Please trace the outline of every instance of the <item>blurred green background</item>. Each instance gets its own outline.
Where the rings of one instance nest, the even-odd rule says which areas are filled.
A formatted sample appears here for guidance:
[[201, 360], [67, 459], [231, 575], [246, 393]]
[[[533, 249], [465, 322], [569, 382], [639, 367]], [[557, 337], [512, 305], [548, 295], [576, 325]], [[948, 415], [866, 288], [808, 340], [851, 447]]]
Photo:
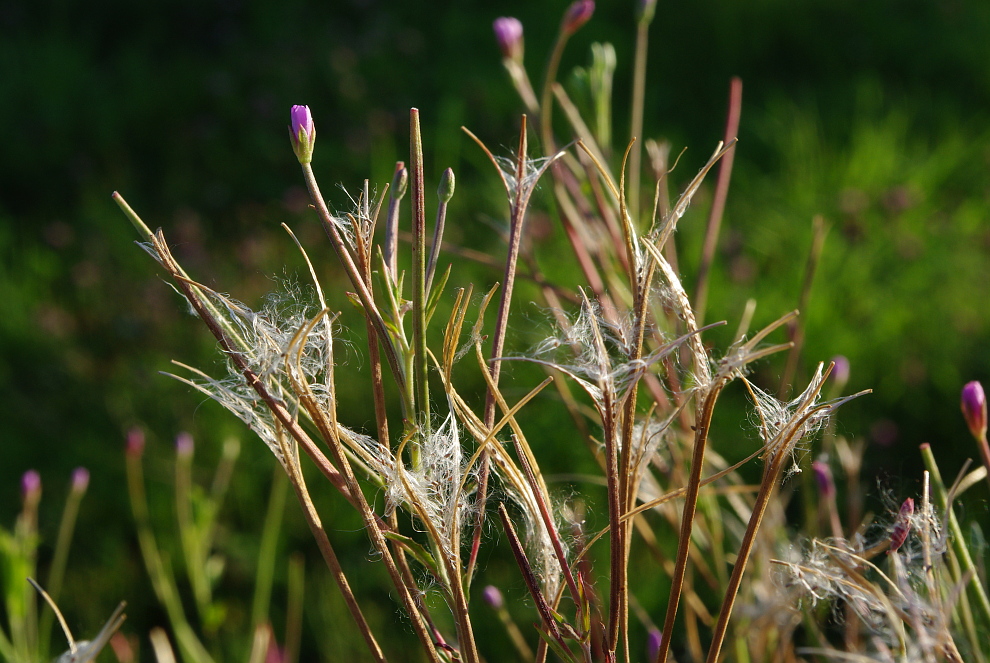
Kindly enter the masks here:
[[[538, 83], [565, 2], [322, 2], [239, 0], [92, 3], [0, 1], [0, 327], [0, 523], [9, 526], [19, 508], [19, 476], [31, 467], [43, 475], [42, 562], [54, 533], [72, 467], [84, 465], [93, 473], [62, 601], [84, 630], [95, 629], [120, 597], [130, 601], [128, 628], [139, 634], [162, 622], [140, 564], [123, 481], [123, 440], [133, 425], [148, 431], [148, 486], [166, 528], [174, 435], [191, 431], [207, 469], [228, 435], [245, 441], [222, 539], [230, 560], [225, 585], [232, 597], [248, 581], [273, 464], [266, 450], [231, 417], [181, 385], [157, 374], [173, 360], [215, 368], [214, 342], [165, 284], [109, 195], [119, 190], [154, 229], [162, 225], [189, 273], [242, 301], [256, 305], [280, 277], [300, 275], [300, 259], [278, 224], [291, 224], [331, 285], [342, 281], [307, 202], [286, 133], [290, 105], [310, 104], [320, 133], [314, 163], [326, 194], [344, 210], [349, 204], [335, 182], [357, 191], [363, 178], [388, 182], [396, 159], [406, 159], [408, 107], [421, 108], [427, 145], [427, 175], [434, 183], [447, 165], [459, 173], [448, 239], [501, 255], [501, 243], [490, 225], [504, 214], [492, 172], [458, 127], [465, 125], [505, 155], [513, 143], [520, 109], [490, 32], [496, 16], [517, 15], [526, 27], [526, 63]], [[659, 3], [651, 32], [645, 134], [689, 148], [673, 178], [676, 188], [689, 181], [722, 134], [729, 77], [744, 79], [742, 127], [707, 317], [736, 324], [748, 296], [758, 299], [756, 322], [765, 324], [796, 305], [815, 214], [823, 214], [830, 227], [808, 312], [803, 372], [839, 353], [851, 359], [850, 391], [871, 387], [875, 393], [844, 408], [838, 430], [870, 441], [867, 476], [897, 490], [918, 485], [917, 443], [931, 442], [953, 476], [964, 458], [975, 455], [958, 409], [958, 389], [968, 380], [990, 381], [990, 176], [990, 4], [982, 0], [844, 0], [719, 2]], [[618, 135], [626, 136], [634, 2], [603, 3], [571, 42], [560, 75], [588, 62], [591, 42], [611, 41], [618, 52], [615, 113]], [[680, 227], [681, 270], [693, 285], [711, 189], [704, 190]], [[284, 550], [312, 550], [296, 509], [290, 506]], [[356, 391], [348, 408], [358, 429], [373, 421], [368, 398]], [[476, 267], [455, 282], [486, 286], [501, 275]], [[341, 537], [355, 541], [365, 561], [370, 554], [361, 534], [341, 525]], [[971, 504], [986, 522], [986, 487]], [[383, 599], [380, 620], [391, 621], [395, 610]], [[336, 592], [320, 579], [311, 594]]]

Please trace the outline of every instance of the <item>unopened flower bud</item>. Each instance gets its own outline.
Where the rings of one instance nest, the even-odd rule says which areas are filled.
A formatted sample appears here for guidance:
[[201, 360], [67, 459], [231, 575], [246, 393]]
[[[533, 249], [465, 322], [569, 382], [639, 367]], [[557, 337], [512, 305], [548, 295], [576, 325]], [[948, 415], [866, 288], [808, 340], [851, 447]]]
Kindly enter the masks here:
[[647, 642], [647, 661], [655, 661], [658, 656], [662, 642], [662, 632], [656, 628], [650, 628], [648, 633]]
[[73, 492], [79, 493], [83, 493], [87, 490], [90, 477], [89, 471], [83, 467], [78, 467], [72, 472], [71, 488]]
[[653, 20], [656, 4], [656, 0], [641, 0], [638, 2], [637, 13], [637, 19], [648, 23]]
[[844, 355], [837, 355], [831, 360], [834, 365], [831, 373], [829, 377], [837, 386], [839, 391], [848, 382], [850, 374], [850, 362]]
[[831, 498], [835, 493], [835, 486], [833, 477], [829, 465], [821, 461], [813, 461], [812, 466], [813, 474], [821, 496], [827, 498]]
[[36, 503], [40, 500], [41, 491], [42, 487], [40, 475], [37, 471], [32, 469], [27, 471], [22, 475], [21, 486], [21, 491], [22, 497], [25, 502]]
[[482, 599], [493, 608], [497, 610], [502, 608], [504, 604], [503, 596], [499, 589], [492, 585], [487, 585], [482, 592]]
[[442, 176], [441, 182], [438, 188], [438, 196], [441, 203], [445, 204], [449, 202], [453, 195], [455, 186], [455, 178], [452, 168], [447, 168], [444, 172]]
[[391, 196], [396, 200], [401, 200], [407, 192], [408, 184], [408, 171], [405, 167], [404, 162], [397, 161], [391, 185]]
[[493, 23], [493, 29], [499, 47], [504, 58], [510, 59], [520, 63], [523, 58], [523, 27], [521, 22], [517, 19], [513, 17], [499, 17]]
[[311, 112], [307, 105], [293, 105], [290, 114], [290, 138], [294, 152], [300, 164], [307, 164], [311, 162], [315, 143], [316, 131]]
[[186, 432], [182, 432], [177, 435], [175, 443], [177, 456], [182, 459], [187, 459], [192, 457], [194, 449], [194, 441], [192, 435]]
[[589, 20], [593, 14], [595, 9], [595, 4], [593, 0], [575, 0], [566, 11], [562, 23], [562, 29], [565, 33], [572, 34], [575, 32]]
[[145, 439], [143, 431], [139, 428], [135, 427], [128, 432], [126, 442], [126, 454], [132, 456], [142, 456], [145, 444]]
[[971, 381], [963, 387], [961, 395], [961, 407], [964, 417], [972, 435], [978, 440], [984, 439], [987, 429], [987, 406], [985, 394], [981, 383], [977, 381]]
[[910, 531], [911, 525], [910, 520], [914, 512], [914, 502], [913, 498], [907, 498], [902, 504], [899, 511], [898, 517], [891, 531], [890, 544], [890, 551], [893, 552], [899, 549], [905, 542]]

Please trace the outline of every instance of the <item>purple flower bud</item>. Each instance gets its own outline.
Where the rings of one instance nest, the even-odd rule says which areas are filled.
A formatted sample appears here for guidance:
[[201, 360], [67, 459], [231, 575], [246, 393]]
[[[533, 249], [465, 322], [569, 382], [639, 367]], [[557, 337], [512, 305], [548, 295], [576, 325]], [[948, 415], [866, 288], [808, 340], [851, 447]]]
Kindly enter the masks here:
[[90, 477], [89, 471], [83, 467], [78, 467], [72, 472], [71, 488], [73, 492], [79, 493], [83, 493], [87, 490]]
[[981, 383], [977, 381], [971, 381], [963, 387], [961, 395], [961, 407], [964, 417], [972, 435], [978, 440], [984, 439], [987, 429], [987, 406], [985, 394]]
[[22, 498], [26, 501], [31, 501], [36, 502], [40, 497], [42, 485], [40, 476], [37, 471], [32, 469], [27, 471], [22, 475], [21, 486], [21, 490]]
[[837, 355], [831, 360], [834, 365], [833, 369], [830, 375], [830, 379], [839, 386], [840, 390], [848, 381], [850, 373], [850, 362], [844, 355]]
[[180, 458], [187, 459], [193, 455], [194, 445], [193, 437], [188, 432], [180, 432], [176, 438], [176, 453]]
[[913, 498], [907, 498], [901, 505], [897, 519], [891, 531], [890, 542], [890, 552], [896, 551], [903, 545], [906, 540], [911, 528], [911, 524], [910, 520], [914, 512], [914, 502]]
[[647, 642], [647, 661], [655, 661], [659, 653], [662, 642], [662, 632], [658, 629], [654, 628], [650, 628], [648, 633]]
[[835, 486], [832, 474], [828, 464], [821, 461], [813, 461], [812, 466], [813, 474], [821, 496], [827, 498], [831, 498], [835, 493]]
[[510, 59], [520, 63], [523, 58], [523, 25], [519, 20], [513, 17], [499, 17], [493, 23], [493, 29], [499, 47], [504, 58]]
[[142, 456], [145, 444], [145, 437], [143, 431], [139, 428], [135, 427], [128, 432], [126, 442], [126, 454], [132, 456]]
[[499, 589], [492, 585], [487, 585], [482, 592], [482, 599], [493, 608], [497, 610], [502, 608], [504, 604], [503, 596]]
[[593, 0], [575, 0], [566, 11], [562, 23], [562, 30], [569, 34], [573, 34], [590, 19], [594, 12], [595, 8], [595, 4]]
[[293, 105], [290, 114], [290, 138], [294, 152], [300, 164], [307, 164], [311, 162], [315, 143], [316, 131], [311, 112], [307, 105]]

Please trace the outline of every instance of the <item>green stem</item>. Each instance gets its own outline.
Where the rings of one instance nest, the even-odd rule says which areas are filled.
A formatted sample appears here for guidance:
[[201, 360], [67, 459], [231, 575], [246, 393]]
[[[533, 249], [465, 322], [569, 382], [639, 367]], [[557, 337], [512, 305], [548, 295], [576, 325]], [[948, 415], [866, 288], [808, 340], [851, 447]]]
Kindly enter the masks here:
[[662, 640], [656, 659], [657, 663], [666, 663], [673, 632], [674, 623], [683, 587], [700, 487], [707, 441], [715, 404], [722, 389], [727, 382], [720, 381], [709, 388], [695, 426], [696, 432], [690, 474], [681, 521], [676, 561], [664, 624]]
[[[80, 504], [86, 489], [78, 490], [73, 488], [70, 492], [65, 505], [57, 537], [54, 555], [47, 582], [47, 591], [52, 600], [57, 604], [62, 586], [69, 551], [77, 519]], [[47, 657], [51, 631], [54, 615], [53, 611], [46, 611], [41, 614], [39, 629], [39, 652], [43, 657]]]
[[252, 625], [253, 629], [269, 621], [268, 614], [274, 575], [278, 540], [285, 508], [288, 484], [287, 474], [279, 466], [275, 473], [263, 526], [257, 561], [256, 579], [252, 607]]
[[552, 129], [552, 115], [553, 87], [559, 67], [563, 52], [570, 35], [567, 31], [561, 30], [556, 41], [547, 66], [545, 79], [541, 95], [540, 115], [541, 125], [541, 139], [543, 143], [543, 150], [545, 155], [549, 155], [555, 150]]
[[946, 490], [929, 444], [925, 443], [920, 446], [921, 454], [927, 470], [930, 472], [932, 480], [931, 484], [938, 499], [939, 505], [948, 516], [952, 545], [961, 564], [963, 572], [970, 574], [969, 585], [972, 593], [976, 598], [985, 623], [984, 627], [990, 627], [990, 602], [977, 574], [974, 563], [963, 536], [962, 531], [951, 505], [948, 500], [948, 494]]
[[137, 453], [128, 452], [126, 457], [127, 481], [131, 505], [137, 528], [139, 547], [156, 595], [159, 601], [165, 609], [184, 658], [194, 663], [212, 663], [212, 659], [188, 623], [179, 598], [177, 588], [169, 566], [161, 556], [151, 527], [144, 483], [141, 456]]
[[634, 141], [630, 155], [630, 187], [632, 194], [629, 201], [630, 215], [634, 222], [638, 221], [640, 204], [641, 158], [645, 88], [648, 41], [648, 32], [652, 16], [639, 20], [637, 26], [631, 106], [631, 139]]

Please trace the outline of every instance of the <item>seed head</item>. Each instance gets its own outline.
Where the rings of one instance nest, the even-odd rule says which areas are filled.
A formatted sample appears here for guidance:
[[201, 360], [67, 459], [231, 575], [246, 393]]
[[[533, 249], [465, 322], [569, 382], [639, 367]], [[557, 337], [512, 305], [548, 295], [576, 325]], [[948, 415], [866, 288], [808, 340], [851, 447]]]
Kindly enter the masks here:
[[290, 125], [289, 132], [293, 150], [300, 164], [307, 164], [311, 162], [315, 143], [316, 131], [311, 112], [307, 105], [293, 105], [290, 114]]
[[978, 440], [984, 439], [987, 431], [987, 406], [985, 394], [981, 383], [977, 381], [971, 381], [963, 387], [961, 395], [961, 406], [962, 412], [972, 435]]

